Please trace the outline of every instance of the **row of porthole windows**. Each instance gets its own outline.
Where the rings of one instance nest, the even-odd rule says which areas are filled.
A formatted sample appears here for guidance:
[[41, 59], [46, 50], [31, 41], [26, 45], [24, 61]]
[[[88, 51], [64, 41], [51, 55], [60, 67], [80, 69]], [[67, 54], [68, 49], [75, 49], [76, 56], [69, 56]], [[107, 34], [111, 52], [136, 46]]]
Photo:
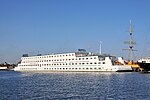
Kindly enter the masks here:
[[37, 70], [37, 68], [19, 68], [22, 70]]
[[[99, 68], [101, 67], [97, 68], [44, 68], [44, 70], [100, 70], [105, 68]], [[20, 70], [39, 70], [36, 68], [20, 68]], [[107, 71], [109, 69], [104, 69]], [[112, 70], [111, 68], [110, 70]], [[115, 69], [116, 69], [116, 68], [115, 67]]]
[[[88, 68], [44, 68], [44, 70], [99, 70], [97, 69], [101, 70], [100, 66], [99, 68], [90, 68], [86, 67]], [[21, 68], [21, 70], [37, 70], [37, 68]]]
[[79, 69], [86, 70], [84, 69], [88, 70], [88, 69], [92, 70], [93, 69], [93, 70], [100, 69], [102, 68], [43, 68], [46, 70], [46, 69], [49, 70], [63, 70], [61, 69], [66, 70], [72, 70], [70, 69], [75, 70], [81, 70]]
[[65, 65], [89, 65], [89, 64], [91, 65], [95, 64], [93, 65], [100, 64], [105, 64], [105, 62], [100, 62], [96, 63], [97, 62], [93, 63], [68, 63], [70, 64], [66, 63], [62, 63], [48, 64], [44, 64], [30, 65], [19, 65], [22, 66], [52, 66]]
[[56, 61], [67, 61], [80, 60], [85, 60], [92, 59], [96, 59], [96, 57], [92, 58], [93, 57], [89, 58], [80, 58], [76, 59], [78, 58], [74, 59], [75, 58], [69, 59], [60, 59], [48, 60], [44, 60], [32, 61], [22, 61], [22, 63], [26, 63], [35, 62], [49, 62], [53, 61], [51, 62]]
[[22, 59], [29, 59], [42, 58], [47, 58], [60, 57], [70, 56], [74, 56], [76, 54], [62, 54], [58, 55], [52, 55], [44, 56], [34, 57], [36, 56], [32, 57], [26, 57]]

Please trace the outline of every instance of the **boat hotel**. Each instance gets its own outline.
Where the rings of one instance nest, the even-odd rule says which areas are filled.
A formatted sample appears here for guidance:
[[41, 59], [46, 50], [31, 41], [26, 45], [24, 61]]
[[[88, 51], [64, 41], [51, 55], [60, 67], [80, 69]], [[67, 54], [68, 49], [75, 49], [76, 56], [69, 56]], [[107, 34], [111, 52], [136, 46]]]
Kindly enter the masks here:
[[125, 65], [123, 59], [121, 58], [119, 58], [120, 64], [116, 64], [115, 62], [117, 61], [116, 57], [108, 55], [102, 55], [96, 54], [89, 52], [85, 52], [87, 51], [83, 49], [79, 49], [78, 52], [71, 53], [53, 54], [46, 55], [28, 56], [27, 54], [22, 56], [21, 61], [18, 65], [18, 66], [13, 69], [16, 71], [48, 71], [71, 72], [91, 72], [108, 71], [117, 71], [115, 72], [124, 71], [130, 71], [132, 70], [131, 66], [129, 66]]

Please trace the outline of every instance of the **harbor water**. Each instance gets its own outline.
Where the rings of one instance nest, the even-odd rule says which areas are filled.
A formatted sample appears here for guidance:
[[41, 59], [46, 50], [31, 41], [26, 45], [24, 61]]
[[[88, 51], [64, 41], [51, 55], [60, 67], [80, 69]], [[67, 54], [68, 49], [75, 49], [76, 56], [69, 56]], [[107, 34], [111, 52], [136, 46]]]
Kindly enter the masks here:
[[150, 100], [150, 74], [147, 74], [135, 72], [95, 72], [77, 72], [79, 73], [73, 72], [64, 72], [66, 73], [60, 72], [41, 72], [26, 72], [4, 71], [0, 71], [0, 100]]

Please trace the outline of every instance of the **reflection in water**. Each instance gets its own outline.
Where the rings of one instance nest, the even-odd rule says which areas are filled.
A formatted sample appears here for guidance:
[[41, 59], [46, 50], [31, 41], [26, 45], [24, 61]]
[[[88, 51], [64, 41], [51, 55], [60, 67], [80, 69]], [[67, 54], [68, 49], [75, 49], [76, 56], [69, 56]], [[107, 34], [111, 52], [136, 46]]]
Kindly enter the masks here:
[[0, 84], [4, 84], [0, 86], [0, 93], [1, 91], [0, 99], [19, 99], [17, 100], [26, 99], [31, 99], [29, 100], [38, 99], [61, 99], [59, 100], [65, 99], [69, 100], [68, 99], [72, 100], [73, 99], [82, 100], [89, 99], [87, 100], [99, 99], [103, 100], [104, 99], [118, 100], [123, 99], [132, 99], [130, 100], [137, 99], [146, 99], [148, 100], [150, 97], [150, 74], [130, 73], [103, 72], [99, 73], [99, 72], [95, 73], [87, 72], [81, 73], [83, 72], [69, 72], [65, 73], [61, 72], [58, 73], [42, 72], [35, 73], [31, 72], [25, 72], [21, 73], [11, 71], [13, 72], [0, 72], [0, 75], [6, 78], [0, 78]]

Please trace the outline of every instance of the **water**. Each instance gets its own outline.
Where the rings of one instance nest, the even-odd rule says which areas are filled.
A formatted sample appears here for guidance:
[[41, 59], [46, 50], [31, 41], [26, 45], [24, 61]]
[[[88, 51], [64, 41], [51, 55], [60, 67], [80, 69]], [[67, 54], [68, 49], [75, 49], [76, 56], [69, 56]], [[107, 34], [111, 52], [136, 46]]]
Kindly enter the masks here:
[[64, 73], [47, 73], [49, 72], [41, 73], [25, 72], [23, 73], [11, 71], [0, 71], [0, 100], [150, 100], [150, 74], [145, 74], [133, 72], [127, 73], [105, 72], [89, 73], [91, 72], [85, 73], [87, 72], [81, 73], [82, 72], [74, 73], [76, 72]]

